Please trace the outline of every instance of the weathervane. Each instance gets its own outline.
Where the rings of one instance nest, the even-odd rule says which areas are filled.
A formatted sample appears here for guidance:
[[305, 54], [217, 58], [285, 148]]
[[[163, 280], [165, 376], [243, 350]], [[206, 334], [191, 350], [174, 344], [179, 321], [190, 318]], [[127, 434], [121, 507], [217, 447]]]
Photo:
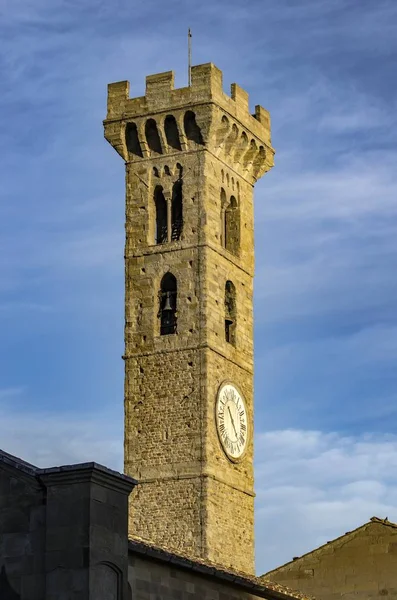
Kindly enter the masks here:
[[189, 88], [191, 85], [191, 41], [192, 33], [191, 35], [191, 30], [189, 27], [188, 32], [188, 82]]

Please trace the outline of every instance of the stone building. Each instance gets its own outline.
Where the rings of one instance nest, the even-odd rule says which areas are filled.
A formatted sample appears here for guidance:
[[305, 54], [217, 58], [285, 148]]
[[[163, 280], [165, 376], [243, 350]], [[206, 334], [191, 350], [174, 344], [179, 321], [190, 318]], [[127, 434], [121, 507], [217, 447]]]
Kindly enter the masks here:
[[294, 560], [263, 575], [263, 582], [273, 581], [299, 589], [304, 593], [326, 600], [335, 600], [342, 597], [346, 600], [368, 600], [381, 597], [397, 598], [397, 525], [388, 521], [373, 517], [370, 521], [359, 527]]
[[254, 244], [253, 184], [273, 166], [269, 113], [259, 105], [252, 116], [247, 92], [232, 83], [230, 97], [223, 92], [221, 71], [211, 64], [192, 67], [190, 87], [175, 89], [172, 71], [146, 77], [146, 96], [130, 99], [128, 81], [109, 84], [105, 137], [124, 160], [126, 165], [125, 326], [125, 472], [140, 481], [130, 505], [130, 532], [161, 546], [172, 546], [187, 555], [205, 559], [252, 574], [254, 569], [253, 404], [253, 300]]

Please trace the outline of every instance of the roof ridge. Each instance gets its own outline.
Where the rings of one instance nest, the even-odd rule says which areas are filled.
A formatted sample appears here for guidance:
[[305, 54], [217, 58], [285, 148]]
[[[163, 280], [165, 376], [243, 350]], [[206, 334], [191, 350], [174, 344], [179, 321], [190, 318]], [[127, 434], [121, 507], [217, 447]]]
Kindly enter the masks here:
[[38, 467], [14, 455], [8, 453], [0, 448], [0, 462], [11, 465], [15, 468], [28, 472], [35, 475], [38, 471]]
[[259, 577], [264, 578], [270, 574], [275, 572], [284, 567], [294, 562], [310, 555], [325, 547], [338, 541], [345, 537], [353, 534], [372, 523], [376, 523], [395, 528], [397, 528], [397, 524], [389, 521], [387, 517], [384, 519], [375, 516], [372, 517], [366, 522], [350, 531], [348, 531], [332, 540], [328, 541], [313, 549], [309, 551], [302, 554], [301, 556], [295, 557], [291, 560], [267, 572]]
[[397, 528], [397, 523], [395, 523], [391, 521], [388, 520], [388, 516], [383, 519], [380, 518], [376, 516], [374, 516], [370, 518], [370, 522], [373, 522], [381, 524], [392, 527], [393, 528]]

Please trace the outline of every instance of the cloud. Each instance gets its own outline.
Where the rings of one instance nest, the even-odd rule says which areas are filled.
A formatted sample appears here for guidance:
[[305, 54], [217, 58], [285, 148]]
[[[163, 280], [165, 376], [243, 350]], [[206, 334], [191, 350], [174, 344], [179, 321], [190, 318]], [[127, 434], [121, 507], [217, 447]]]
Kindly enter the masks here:
[[269, 329], [266, 344], [258, 354], [256, 364], [256, 417], [259, 428], [278, 429], [287, 424], [293, 428], [318, 427], [325, 431], [349, 431], [356, 434], [362, 431], [386, 432], [397, 433], [395, 428], [397, 376], [395, 366], [397, 359], [397, 327], [388, 324], [365, 327], [347, 317], [344, 330], [340, 316], [332, 322], [322, 322], [323, 317], [316, 321], [311, 317], [301, 323], [292, 320], [277, 329]]
[[329, 433], [301, 430], [283, 430], [258, 434], [256, 441], [256, 545], [258, 573], [263, 573], [307, 552], [368, 521], [374, 515], [391, 520], [397, 520], [396, 504], [397, 496], [397, 436], [368, 434], [359, 436], [343, 436], [335, 432]]
[[[41, 411], [29, 412], [19, 412], [11, 409], [9, 405], [3, 403], [0, 407], [0, 448], [37, 466], [43, 467], [94, 461], [119, 471], [123, 470], [121, 413], [116, 419], [117, 411], [109, 414], [100, 411], [94, 416], [90, 414], [66, 412], [45, 412]], [[0, 401], [4, 401], [1, 392]]]
[[21, 387], [14, 387], [0, 388], [0, 401], [9, 400], [21, 395], [24, 393], [25, 389], [23, 386], [19, 386]]

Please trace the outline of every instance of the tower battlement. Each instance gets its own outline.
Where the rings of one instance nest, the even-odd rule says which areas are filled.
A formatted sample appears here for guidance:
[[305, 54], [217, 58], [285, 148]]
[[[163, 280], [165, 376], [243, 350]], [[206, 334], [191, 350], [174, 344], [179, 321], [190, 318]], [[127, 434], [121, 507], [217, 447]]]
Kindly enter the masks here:
[[[212, 147], [218, 155], [233, 146], [238, 147], [236, 170], [241, 171], [253, 182], [273, 166], [274, 151], [271, 146], [270, 121], [269, 112], [260, 105], [255, 106], [255, 114], [251, 114], [249, 108], [249, 94], [236, 83], [232, 83], [230, 96], [223, 91], [222, 72], [212, 63], [193, 66], [191, 72], [191, 86], [174, 89], [174, 71], [169, 71], [147, 76], [145, 96], [130, 99], [130, 83], [126, 81], [108, 84], [107, 118], [104, 122], [106, 138], [126, 161], [152, 157], [146, 129], [150, 114], [151, 127], [157, 127], [159, 141], [157, 154], [175, 153], [175, 147], [164, 130], [165, 120], [174, 119], [181, 150], [189, 150], [192, 142], [197, 142], [208, 148]], [[199, 140], [190, 138], [186, 125], [187, 114], [191, 117], [190, 130], [200, 131]], [[129, 133], [130, 148], [125, 140], [127, 128]]]

